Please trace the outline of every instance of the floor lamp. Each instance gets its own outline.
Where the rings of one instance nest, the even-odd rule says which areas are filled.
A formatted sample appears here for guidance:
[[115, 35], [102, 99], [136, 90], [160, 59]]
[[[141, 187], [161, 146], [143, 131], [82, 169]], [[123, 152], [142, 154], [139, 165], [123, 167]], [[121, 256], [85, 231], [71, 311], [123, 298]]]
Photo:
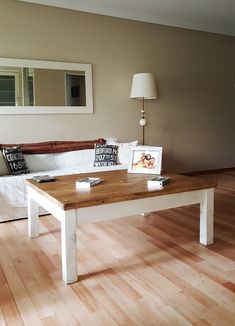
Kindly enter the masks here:
[[142, 143], [144, 146], [145, 142], [145, 127], [147, 123], [147, 121], [145, 115], [146, 114], [144, 105], [144, 101], [147, 99], [156, 99], [157, 95], [154, 77], [152, 73], [139, 73], [133, 75], [133, 78], [131, 91], [130, 98], [134, 98], [141, 99], [142, 101], [141, 114], [141, 118], [139, 122], [139, 123], [142, 128]]

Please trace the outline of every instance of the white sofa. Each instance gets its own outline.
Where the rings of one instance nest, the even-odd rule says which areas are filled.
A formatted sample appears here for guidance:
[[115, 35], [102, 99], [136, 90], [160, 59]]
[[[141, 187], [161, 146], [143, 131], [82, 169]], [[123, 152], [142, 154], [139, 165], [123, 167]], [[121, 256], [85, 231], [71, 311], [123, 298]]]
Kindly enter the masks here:
[[[30, 152], [27, 148], [28, 144], [22, 144], [27, 145], [24, 155], [26, 162], [31, 173], [27, 174], [14, 176], [7, 174], [8, 170], [2, 155], [0, 155], [0, 222], [18, 219], [27, 217], [27, 196], [25, 180], [31, 178], [35, 175], [41, 175], [48, 174], [54, 176], [78, 173], [95, 172], [101, 171], [126, 169], [128, 168], [129, 156], [131, 147], [137, 144], [137, 141], [130, 143], [124, 145], [120, 144], [118, 155], [118, 164], [114, 166], [102, 167], [94, 167], [95, 149], [83, 147], [91, 147], [90, 143], [93, 143], [93, 148], [96, 141], [89, 141], [89, 146], [83, 146], [82, 149], [75, 150], [71, 149], [70, 142], [58, 142], [63, 145], [62, 152], [57, 152], [47, 153], [41, 153], [43, 150], [36, 151], [34, 150]], [[45, 211], [41, 210], [40, 213], [45, 215]], [[68, 144], [68, 151], [66, 151], [66, 144]], [[48, 146], [45, 146], [46, 150], [44, 151], [48, 151]], [[51, 141], [44, 144], [52, 143]], [[82, 144], [85, 142], [77, 142]], [[111, 143], [108, 140], [107, 143]], [[38, 143], [42, 145], [44, 143]]]

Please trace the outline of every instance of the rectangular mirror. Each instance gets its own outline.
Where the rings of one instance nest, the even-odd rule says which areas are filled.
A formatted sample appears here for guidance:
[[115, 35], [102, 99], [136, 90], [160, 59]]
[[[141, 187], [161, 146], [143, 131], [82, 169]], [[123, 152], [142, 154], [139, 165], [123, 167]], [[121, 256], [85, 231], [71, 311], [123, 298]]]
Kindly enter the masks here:
[[0, 114], [50, 114], [83, 113], [93, 113], [92, 71], [91, 64], [70, 63], [49, 61], [45, 61], [18, 59], [0, 58]]

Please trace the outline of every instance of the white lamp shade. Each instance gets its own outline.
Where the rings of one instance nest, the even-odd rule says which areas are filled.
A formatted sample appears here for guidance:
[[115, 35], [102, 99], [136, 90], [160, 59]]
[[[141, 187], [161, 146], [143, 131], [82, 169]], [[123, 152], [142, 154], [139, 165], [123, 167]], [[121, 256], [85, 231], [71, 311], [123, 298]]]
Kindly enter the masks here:
[[156, 87], [154, 77], [152, 73], [139, 73], [133, 75], [133, 78], [131, 91], [130, 98], [137, 98], [152, 99], [156, 99], [157, 97]]

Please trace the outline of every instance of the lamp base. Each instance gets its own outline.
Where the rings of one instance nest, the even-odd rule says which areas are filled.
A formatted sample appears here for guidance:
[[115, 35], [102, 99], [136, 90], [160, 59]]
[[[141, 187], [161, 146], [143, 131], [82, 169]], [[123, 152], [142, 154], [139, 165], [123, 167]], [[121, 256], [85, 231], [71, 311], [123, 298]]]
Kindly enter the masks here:
[[140, 119], [139, 124], [140, 126], [144, 127], [146, 124], [146, 120], [147, 119], [144, 118]]

